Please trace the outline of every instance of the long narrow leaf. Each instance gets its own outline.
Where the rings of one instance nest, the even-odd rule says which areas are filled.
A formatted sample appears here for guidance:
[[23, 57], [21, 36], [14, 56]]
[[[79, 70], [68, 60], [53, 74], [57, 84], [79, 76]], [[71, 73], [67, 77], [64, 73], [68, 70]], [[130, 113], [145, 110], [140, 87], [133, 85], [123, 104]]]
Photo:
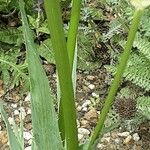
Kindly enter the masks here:
[[67, 47], [64, 35], [62, 18], [61, 17], [61, 13], [60, 9], [59, 0], [45, 0], [45, 7], [48, 20], [48, 23], [50, 31], [52, 41], [52, 45], [54, 50], [55, 55], [56, 65], [58, 73], [59, 81], [61, 96], [62, 109], [61, 109], [63, 113], [60, 115], [63, 115], [64, 125], [65, 134], [66, 146], [68, 150], [77, 150], [78, 148], [77, 128], [76, 121], [76, 114], [75, 109], [74, 94], [72, 80], [72, 75], [69, 60], [68, 54]]
[[21, 13], [23, 29], [24, 38], [26, 46], [27, 52], [27, 56], [29, 75], [30, 79], [31, 95], [32, 119], [33, 129], [33, 133], [35, 140], [36, 145], [38, 150], [58, 150], [62, 149], [62, 145], [61, 140], [59, 133], [58, 123], [56, 115], [54, 108], [53, 99], [50, 93], [49, 85], [48, 84], [48, 80], [41, 64], [37, 50], [35, 46], [31, 31], [28, 24], [27, 19], [24, 8], [24, 4], [23, 0], [20, 0], [19, 2]]
[[23, 150], [22, 148], [22, 144], [21, 146], [20, 143], [17, 138], [13, 131], [13, 130], [10, 125], [8, 121], [8, 117], [4, 109], [2, 104], [0, 102], [0, 112], [6, 125], [7, 131], [8, 136], [9, 140], [10, 149], [13, 150]]

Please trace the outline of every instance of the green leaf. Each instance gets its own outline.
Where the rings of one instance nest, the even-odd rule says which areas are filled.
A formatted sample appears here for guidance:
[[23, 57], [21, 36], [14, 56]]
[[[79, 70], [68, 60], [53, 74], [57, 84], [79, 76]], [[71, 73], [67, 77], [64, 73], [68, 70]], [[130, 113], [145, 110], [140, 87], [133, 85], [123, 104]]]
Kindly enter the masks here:
[[78, 64], [77, 68], [83, 70], [91, 70], [99, 68], [101, 66], [101, 62], [99, 61], [95, 61], [94, 63], [92, 56], [92, 54], [93, 50], [91, 45], [94, 45], [94, 39], [93, 41], [92, 36], [88, 35], [88, 37], [82, 32], [81, 31], [78, 35]]
[[6, 29], [0, 30], [0, 36], [1, 34], [0, 39], [0, 41], [5, 43], [12, 44], [16, 44], [17, 42], [18, 46], [22, 41], [22, 33], [19, 29], [13, 28], [10, 28]]
[[39, 55], [43, 57], [50, 63], [55, 64], [54, 53], [53, 49], [52, 48], [52, 44], [50, 39], [45, 40], [41, 45], [40, 45], [38, 49]]
[[33, 130], [33, 134], [35, 139], [35, 143], [38, 149], [42, 150], [60, 150], [62, 149], [62, 145], [58, 127], [58, 123], [56, 113], [55, 113], [53, 100], [49, 87], [48, 80], [45, 73], [40, 61], [38, 52], [34, 43], [31, 30], [30, 29], [27, 20], [26, 14], [24, 8], [24, 2], [21, 0], [19, 2], [22, 20], [23, 28], [23, 33], [27, 51], [27, 58], [29, 74], [30, 79], [31, 97], [32, 118]]
[[5, 111], [4, 111], [2, 103], [0, 103], [0, 112], [6, 125], [8, 137], [9, 139], [10, 149], [13, 150], [23, 150], [22, 148], [22, 144], [21, 146], [20, 143], [16, 136], [15, 135], [8, 121], [8, 117]]

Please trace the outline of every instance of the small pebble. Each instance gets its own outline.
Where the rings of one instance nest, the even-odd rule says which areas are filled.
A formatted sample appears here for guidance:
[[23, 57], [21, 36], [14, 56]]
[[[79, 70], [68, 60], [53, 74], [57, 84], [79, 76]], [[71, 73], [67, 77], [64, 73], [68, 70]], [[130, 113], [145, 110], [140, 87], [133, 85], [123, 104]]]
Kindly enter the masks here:
[[82, 110], [83, 112], [87, 112], [89, 110], [87, 109], [89, 108], [86, 107], [82, 108]]
[[31, 94], [29, 92], [28, 94], [25, 98], [25, 101], [30, 101], [31, 99]]
[[131, 135], [130, 135], [126, 137], [123, 143], [126, 144], [127, 144], [131, 141], [132, 137]]
[[118, 137], [118, 136], [117, 132], [112, 132], [111, 135], [112, 138], [114, 139]]
[[130, 133], [128, 132], [121, 132], [123, 133], [118, 133], [118, 136], [122, 137], [126, 137], [130, 135]]
[[27, 132], [23, 132], [23, 135], [24, 139], [29, 140], [33, 137], [32, 136], [31, 133]]
[[29, 145], [32, 145], [32, 139], [29, 139], [28, 142]]
[[84, 135], [89, 135], [90, 133], [90, 131], [84, 128], [78, 128], [78, 133]]
[[92, 109], [85, 114], [84, 117], [86, 120], [90, 121], [94, 122], [92, 121], [96, 122], [98, 117], [97, 111], [93, 108], [94, 109]]
[[110, 137], [103, 137], [102, 139], [101, 137], [101, 142], [105, 144], [108, 144], [110, 141]]
[[107, 133], [105, 133], [103, 137], [110, 137], [111, 135], [111, 133], [109, 132]]
[[99, 149], [103, 149], [105, 146], [102, 144], [98, 143], [97, 148]]
[[77, 127], [79, 128], [80, 127], [80, 123], [78, 119], [77, 121]]
[[24, 149], [25, 150], [31, 150], [31, 146], [29, 146]]
[[89, 89], [93, 90], [95, 87], [95, 85], [91, 84], [87, 86], [89, 87]]
[[113, 141], [117, 144], [120, 144], [121, 142], [122, 141], [118, 138], [117, 138]]
[[21, 116], [23, 120], [24, 119], [26, 115], [26, 113], [24, 107], [20, 107], [19, 110], [21, 112]]
[[54, 73], [53, 76], [55, 79], [57, 77], [56, 73]]
[[86, 100], [82, 105], [81, 107], [83, 108], [88, 106], [92, 103], [91, 102], [90, 100]]
[[79, 104], [76, 109], [77, 109], [78, 112], [82, 110], [82, 108]]
[[15, 109], [16, 107], [17, 109], [17, 104], [11, 104], [11, 107]]
[[14, 124], [14, 119], [10, 117], [9, 116], [8, 120], [11, 126], [12, 125]]
[[82, 134], [78, 134], [78, 139], [79, 141], [83, 139], [84, 135]]
[[133, 136], [133, 140], [137, 142], [138, 140], [139, 142], [140, 138], [138, 134], [139, 133], [135, 133], [131, 136]]
[[93, 92], [92, 95], [93, 97], [98, 98], [99, 98], [99, 95]]
[[27, 112], [27, 114], [31, 114], [31, 109], [28, 109]]
[[87, 79], [90, 80], [94, 80], [95, 78], [95, 76], [87, 75]]
[[18, 110], [15, 110], [14, 113], [14, 115], [19, 115], [20, 114]]
[[84, 119], [85, 120], [81, 120], [81, 127], [89, 127], [89, 121], [88, 121]]

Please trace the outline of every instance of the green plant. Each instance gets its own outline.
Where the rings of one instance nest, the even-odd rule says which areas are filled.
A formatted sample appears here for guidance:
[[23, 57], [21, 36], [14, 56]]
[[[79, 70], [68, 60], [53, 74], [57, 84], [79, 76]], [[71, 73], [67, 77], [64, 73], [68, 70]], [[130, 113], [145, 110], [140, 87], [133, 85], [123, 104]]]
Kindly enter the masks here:
[[[149, 54], [150, 48], [149, 36], [150, 24], [150, 17], [149, 8], [145, 9], [145, 13], [142, 18], [139, 30], [138, 31], [136, 38], [133, 44], [132, 51], [127, 66], [123, 75], [125, 81], [129, 81], [135, 85], [139, 86], [141, 88], [146, 92], [149, 92], [150, 88], [150, 67], [149, 69], [150, 63], [150, 58]], [[111, 41], [112, 46], [113, 45], [111, 50], [113, 51], [112, 56], [112, 61], [111, 65], [106, 67], [109, 71], [109, 68], [114, 76], [116, 69], [116, 57], [119, 58], [120, 56], [120, 51], [124, 46], [125, 41], [123, 33], [125, 34], [127, 30], [126, 29], [122, 23], [117, 19], [116, 19], [111, 22], [109, 31], [105, 34], [104, 33], [103, 38], [104, 42]], [[113, 7], [115, 10], [117, 7], [117, 11], [114, 12], [120, 14], [121, 18], [125, 18], [127, 19], [123, 19], [126, 24], [131, 21], [133, 10], [126, 1], [119, 1], [118, 4], [118, 8], [115, 4]], [[147, 101], [146, 99], [144, 104], [144, 99], [140, 96], [137, 98], [137, 108], [139, 108], [138, 104], [139, 102], [138, 98], [139, 99], [143, 99], [143, 108], [147, 102], [147, 106], [149, 106], [148, 99]], [[145, 115], [145, 113], [144, 109], [141, 109], [139, 111], [144, 113]], [[118, 45], [117, 41], [119, 37], [121, 40]], [[121, 12], [124, 11], [125, 13]]]
[[[77, 132], [76, 117], [74, 95], [74, 87], [72, 77], [74, 73], [74, 63], [76, 63], [75, 50], [77, 29], [79, 21], [79, 17], [81, 1], [77, 0], [73, 1], [71, 21], [68, 37], [67, 43], [66, 44], [63, 28], [63, 23], [61, 18], [61, 14], [59, 1], [53, 0], [45, 0], [45, 6], [51, 37], [52, 45], [54, 50], [54, 54], [58, 75], [59, 84], [58, 84], [60, 99], [58, 120], [56, 113], [54, 109], [53, 99], [51, 94], [49, 90], [48, 80], [45, 73], [40, 61], [39, 54], [34, 43], [33, 36], [31, 31], [29, 27], [26, 15], [24, 8], [24, 4], [23, 0], [20, 0], [19, 2], [22, 20], [23, 32], [27, 53], [27, 57], [29, 76], [30, 80], [31, 100], [32, 115], [33, 133], [34, 141], [37, 148], [47, 150], [52, 149], [57, 150], [66, 149], [71, 150], [75, 150], [79, 149], [78, 141], [77, 136]], [[111, 86], [103, 108], [100, 115], [99, 120], [95, 129], [88, 143], [79, 148], [87, 150], [92, 149], [95, 142], [99, 135], [102, 131], [106, 117], [110, 109], [118, 88], [127, 63], [134, 40], [139, 24], [142, 15], [145, 8], [140, 6], [134, 7], [136, 8], [126, 44], [125, 49], [122, 55], [115, 77]], [[15, 150], [17, 148], [22, 150], [22, 145], [16, 141], [14, 142], [19, 144], [15, 147], [11, 142], [11, 148]], [[5, 116], [3, 108], [0, 108], [5, 121], [7, 125], [8, 124], [7, 120]], [[12, 137], [16, 137], [15, 136], [12, 132]], [[35, 146], [31, 148], [36, 149]]]

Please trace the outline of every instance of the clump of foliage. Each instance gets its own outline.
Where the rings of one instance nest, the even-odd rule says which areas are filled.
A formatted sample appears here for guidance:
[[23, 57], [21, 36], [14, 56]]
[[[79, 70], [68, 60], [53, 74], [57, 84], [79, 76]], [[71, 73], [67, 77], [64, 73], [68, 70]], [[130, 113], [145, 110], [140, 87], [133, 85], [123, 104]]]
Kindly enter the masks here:
[[[62, 150], [60, 149], [76, 150], [80, 149], [87, 150], [93, 149], [95, 146], [95, 142], [99, 137], [99, 135], [104, 133], [104, 131], [109, 129], [104, 128], [104, 123], [108, 114], [121, 82], [122, 77], [126, 67], [130, 54], [133, 43], [139, 26], [140, 20], [143, 14], [145, 8], [150, 5], [150, 3], [143, 3], [139, 1], [132, 0], [131, 2], [135, 7], [135, 11], [133, 17], [126, 44], [123, 52], [121, 55], [114, 79], [111, 85], [102, 110], [101, 111], [96, 127], [93, 132], [88, 142], [83, 145], [78, 144], [77, 128], [75, 106], [75, 88], [76, 90], [75, 81], [76, 77], [77, 55], [77, 51], [78, 47], [77, 42], [77, 34], [79, 21], [81, 1], [73, 0], [69, 29], [67, 35], [67, 42], [64, 32], [63, 27], [63, 23], [62, 19], [61, 14], [60, 2], [55, 0], [45, 0], [45, 8], [50, 32], [52, 47], [54, 52], [54, 56], [56, 65], [58, 78], [57, 81], [57, 93], [59, 106], [58, 117], [54, 108], [53, 99], [52, 95], [49, 90], [49, 83], [45, 72], [41, 63], [41, 60], [39, 52], [36, 48], [40, 45], [35, 44], [34, 35], [31, 30], [29, 26], [27, 17], [26, 12], [24, 8], [25, 4], [23, 0], [19, 0], [19, 3], [22, 21], [22, 30], [26, 48], [27, 58], [26, 60], [29, 73], [29, 79], [31, 95], [32, 120], [33, 128], [33, 135], [34, 139], [32, 145], [32, 149], [46, 149]], [[0, 105], [0, 110], [6, 124], [10, 142], [10, 146], [12, 150], [21, 150], [24, 148], [23, 141], [23, 137], [22, 135], [23, 129], [21, 125], [21, 133], [17, 136], [12, 130], [8, 122], [7, 116], [4, 110], [2, 105]], [[36, 30], [36, 36], [39, 36], [39, 32]], [[39, 29], [39, 24], [37, 23], [36, 29]], [[141, 104], [143, 103], [138, 103], [142, 110]], [[16, 65], [10, 65], [17, 68]], [[129, 102], [126, 104], [130, 104], [130, 100]], [[18, 72], [21, 70], [17, 69]], [[112, 128], [112, 125], [109, 127]], [[124, 42], [123, 40], [120, 42]], [[38, 20], [39, 22], [39, 15]]]
[[[123, 75], [124, 79], [127, 81], [129, 81], [145, 90], [146, 91], [142, 93], [150, 92], [150, 54], [149, 56], [150, 48], [150, 43], [149, 39], [150, 33], [150, 12], [148, 7], [145, 11], [147, 12], [143, 15], [139, 30], [133, 45], [132, 52], [131, 56], [130, 57], [125, 71]], [[110, 27], [108, 32], [104, 34], [102, 39], [106, 42], [110, 42], [111, 46], [110, 48], [112, 52], [111, 63], [111, 65], [107, 66], [105, 67], [114, 74], [115, 74], [117, 61], [116, 61], [120, 56], [120, 51], [121, 53], [123, 46], [124, 48], [125, 39], [124, 39], [129, 28], [128, 25], [132, 19], [133, 9], [129, 4], [127, 0], [125, 1], [117, 1], [108, 0], [107, 2], [110, 7], [111, 5], [113, 13], [115, 13], [116, 17], [110, 23]], [[140, 108], [142, 108], [142, 103], [144, 108], [144, 97], [138, 98], [137, 108], [139, 108], [139, 99], [143, 99], [141, 103]], [[147, 109], [139, 109], [141, 113], [143, 110], [143, 114], [147, 113]], [[145, 99], [145, 103], [149, 102], [148, 101], [146, 97]], [[117, 42], [119, 38], [120, 42]]]

